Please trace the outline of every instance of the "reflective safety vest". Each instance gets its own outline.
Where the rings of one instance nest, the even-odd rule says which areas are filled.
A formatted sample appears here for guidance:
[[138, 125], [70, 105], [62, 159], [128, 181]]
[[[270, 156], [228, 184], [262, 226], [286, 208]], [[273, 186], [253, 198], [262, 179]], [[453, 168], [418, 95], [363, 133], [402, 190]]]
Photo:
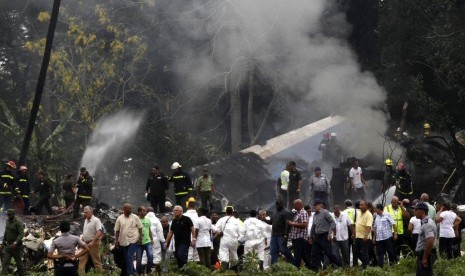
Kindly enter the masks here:
[[[393, 219], [396, 225], [397, 229], [397, 233], [398, 235], [402, 235], [404, 232], [403, 222], [402, 211], [401, 207], [399, 206], [397, 210], [397, 214], [396, 216], [393, 208], [391, 203], [390, 205], [386, 206], [384, 210], [384, 211], [389, 213]], [[392, 230], [394, 233], [394, 228]]]
[[92, 198], [93, 178], [91, 176], [87, 175], [85, 178], [81, 179], [79, 179], [77, 183], [78, 190], [77, 197], [83, 199], [92, 199]]
[[19, 175], [15, 187], [15, 192], [20, 194], [22, 198], [29, 198], [30, 188], [29, 180], [27, 176], [25, 175]]
[[1, 182], [0, 191], [0, 195], [12, 195], [12, 191], [14, 182], [14, 177], [12, 172], [8, 170], [3, 170], [0, 175]]
[[353, 208], [347, 208], [342, 212], [345, 212], [348, 216], [352, 224], [355, 224], [355, 209]]

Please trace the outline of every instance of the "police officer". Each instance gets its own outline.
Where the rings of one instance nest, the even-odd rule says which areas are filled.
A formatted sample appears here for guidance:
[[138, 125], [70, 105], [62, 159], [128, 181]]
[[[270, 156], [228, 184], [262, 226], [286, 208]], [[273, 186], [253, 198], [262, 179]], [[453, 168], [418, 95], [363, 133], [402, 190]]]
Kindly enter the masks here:
[[328, 196], [330, 195], [331, 188], [330, 183], [328, 177], [324, 174], [321, 173], [321, 169], [320, 167], [316, 167], [314, 171], [314, 175], [311, 179], [310, 186], [310, 194], [313, 198], [313, 200], [319, 199], [320, 200], [326, 205], [324, 206], [329, 206]]
[[174, 162], [171, 167], [172, 171], [172, 175], [169, 178], [169, 182], [174, 182], [174, 191], [176, 200], [176, 204], [182, 206], [184, 211], [186, 210], [185, 205], [186, 202], [193, 190], [193, 187], [191, 179], [189, 175], [183, 171], [182, 172], [181, 166], [178, 162]]
[[10, 208], [12, 199], [12, 191], [14, 183], [14, 174], [13, 172], [15, 168], [16, 170], [16, 165], [14, 161], [9, 161], [4, 165], [6, 165], [5, 169], [0, 173], [1, 182], [0, 189], [0, 208], [3, 204], [4, 206], [4, 210]]
[[[77, 236], [69, 234], [70, 228], [70, 223], [67, 221], [62, 221], [59, 228], [61, 232], [61, 236], [53, 240], [50, 248], [48, 252], [47, 257], [54, 260], [55, 266], [55, 276], [76, 276], [78, 275], [77, 271], [78, 265], [77, 259], [85, 254], [87, 254], [89, 249], [88, 246]], [[77, 245], [83, 249], [77, 255], [75, 254]], [[58, 250], [58, 254], [54, 255], [54, 250]]]
[[421, 220], [421, 227], [415, 251], [417, 258], [417, 268], [416, 275], [433, 275], [433, 266], [435, 250], [435, 241], [437, 237], [437, 229], [436, 225], [432, 219], [428, 215], [428, 207], [424, 202], [419, 202], [414, 208], [416, 217]]
[[3, 242], [0, 247], [5, 250], [4, 253], [2, 265], [2, 275], [7, 275], [9, 266], [12, 258], [13, 257], [17, 266], [18, 275], [23, 275], [23, 267], [21, 258], [22, 248], [22, 241], [24, 233], [24, 227], [22, 223], [15, 218], [15, 209], [8, 209], [7, 212], [8, 219], [7, 220], [4, 233]]
[[74, 203], [73, 218], [77, 220], [80, 209], [80, 206], [91, 206], [92, 196], [93, 183], [93, 179], [89, 174], [85, 167], [81, 167], [80, 170], [80, 175], [76, 186], [78, 189], [77, 193], [77, 197]]

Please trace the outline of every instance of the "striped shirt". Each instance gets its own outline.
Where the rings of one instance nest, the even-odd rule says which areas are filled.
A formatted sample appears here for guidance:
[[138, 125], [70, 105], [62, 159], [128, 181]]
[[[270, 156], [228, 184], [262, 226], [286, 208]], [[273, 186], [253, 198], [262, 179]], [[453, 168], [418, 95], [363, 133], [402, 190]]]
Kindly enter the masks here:
[[386, 240], [392, 237], [392, 226], [394, 225], [394, 221], [390, 214], [386, 212], [384, 212], [380, 215], [376, 215], [374, 222], [374, 228], [376, 231], [376, 241], [379, 241]]

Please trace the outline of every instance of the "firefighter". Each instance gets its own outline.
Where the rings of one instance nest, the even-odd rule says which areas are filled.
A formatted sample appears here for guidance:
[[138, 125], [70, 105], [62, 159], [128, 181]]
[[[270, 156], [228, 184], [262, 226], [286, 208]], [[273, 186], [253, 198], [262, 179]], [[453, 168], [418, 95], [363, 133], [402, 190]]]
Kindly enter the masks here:
[[6, 165], [5, 169], [1, 172], [0, 201], [0, 208], [3, 204], [3, 210], [6, 210], [10, 208], [12, 200], [12, 191], [14, 184], [14, 169], [16, 169], [16, 165], [14, 161], [9, 161], [4, 165]]
[[427, 121], [423, 126], [423, 137], [425, 138], [429, 138], [431, 134], [431, 126]]
[[73, 218], [77, 220], [80, 209], [80, 206], [91, 206], [92, 196], [93, 183], [93, 179], [89, 174], [85, 167], [81, 167], [83, 168], [80, 168], [80, 175], [76, 185], [77, 189], [78, 187], [77, 196], [74, 203]]
[[330, 135], [328, 132], [324, 132], [326, 133], [323, 133], [323, 140], [321, 140], [319, 145], [318, 150], [322, 152], [322, 160], [326, 160], [328, 159], [327, 150], [328, 145], [329, 147], [330, 141]]
[[388, 190], [391, 186], [395, 185], [395, 171], [393, 167], [393, 161], [390, 159], [386, 159], [385, 161], [385, 165], [386, 169], [383, 176], [382, 187], [380, 188], [382, 188], [381, 192], [383, 193]]
[[404, 163], [400, 162], [397, 167], [397, 171], [395, 177], [395, 182], [396, 188], [395, 195], [401, 200], [405, 199], [406, 198], [410, 200], [411, 202], [413, 199], [413, 187], [411, 179], [411, 174], [406, 171], [406, 167]]
[[30, 184], [29, 179], [27, 173], [28, 168], [26, 166], [22, 165], [19, 169], [19, 174], [15, 184], [15, 192], [21, 197], [24, 204], [24, 209], [23, 213], [25, 214], [29, 214], [29, 204]]
[[171, 167], [172, 174], [169, 178], [169, 182], [173, 182], [174, 186], [174, 192], [176, 200], [176, 205], [180, 205], [184, 208], [186, 202], [193, 191], [193, 187], [191, 179], [189, 175], [183, 171], [182, 172], [181, 166], [178, 162], [174, 162]]

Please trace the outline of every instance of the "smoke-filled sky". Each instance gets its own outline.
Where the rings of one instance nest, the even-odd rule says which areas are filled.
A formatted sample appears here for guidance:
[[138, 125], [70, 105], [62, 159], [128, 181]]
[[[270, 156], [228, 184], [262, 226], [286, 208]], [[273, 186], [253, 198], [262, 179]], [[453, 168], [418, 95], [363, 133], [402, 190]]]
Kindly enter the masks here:
[[198, 40], [200, 45], [194, 49], [191, 45], [185, 45], [174, 40], [171, 46], [185, 55], [176, 62], [174, 70], [186, 89], [186, 93], [200, 102], [215, 87], [225, 86], [225, 77], [232, 83], [243, 83], [248, 80], [247, 76], [252, 64], [257, 64], [267, 79], [272, 80], [279, 74], [278, 82], [300, 97], [293, 104], [295, 113], [309, 123], [315, 120], [312, 110], [319, 110], [326, 114], [338, 114], [348, 117], [353, 128], [352, 136], [361, 147], [356, 149], [362, 156], [370, 150], [380, 151], [380, 138], [387, 126], [385, 115], [380, 109], [385, 102], [386, 94], [370, 72], [361, 72], [357, 59], [346, 40], [346, 36], [350, 30], [350, 26], [346, 21], [343, 13], [337, 10], [335, 1], [321, 0], [294, 0], [290, 1], [274, 0], [238, 0], [230, 1], [192, 1], [188, 4], [180, 0], [178, 5], [172, 3], [167, 7], [158, 7], [178, 21], [177, 36]]

